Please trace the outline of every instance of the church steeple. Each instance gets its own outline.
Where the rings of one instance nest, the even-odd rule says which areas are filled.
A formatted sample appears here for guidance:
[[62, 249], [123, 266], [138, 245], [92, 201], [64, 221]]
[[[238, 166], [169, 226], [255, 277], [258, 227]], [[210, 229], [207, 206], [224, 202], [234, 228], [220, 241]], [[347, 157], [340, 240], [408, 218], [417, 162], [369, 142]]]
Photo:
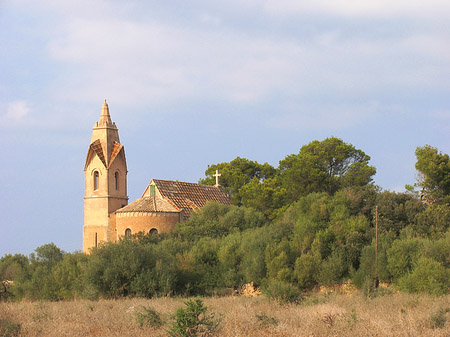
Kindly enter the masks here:
[[102, 107], [99, 121], [95, 123], [84, 169], [85, 173], [85, 195], [84, 199], [85, 211], [84, 231], [83, 244], [83, 251], [88, 252], [90, 248], [96, 247], [100, 241], [115, 241], [115, 232], [114, 221], [111, 221], [111, 217], [114, 211], [128, 204], [127, 187], [127, 167], [124, 148], [119, 139], [118, 129], [115, 124], [111, 119], [107, 102], [105, 100]]
[[98, 123], [99, 127], [100, 126], [112, 125], [113, 124], [110, 116], [108, 104], [107, 105], [106, 99], [105, 99], [103, 104], [99, 122]]

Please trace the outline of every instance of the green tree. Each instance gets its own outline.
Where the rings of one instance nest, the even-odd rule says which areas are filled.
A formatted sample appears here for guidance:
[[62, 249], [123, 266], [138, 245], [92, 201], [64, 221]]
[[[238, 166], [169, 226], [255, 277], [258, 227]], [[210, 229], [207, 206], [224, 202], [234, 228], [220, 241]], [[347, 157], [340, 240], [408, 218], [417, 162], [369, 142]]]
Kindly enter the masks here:
[[53, 243], [49, 244], [45, 244], [35, 249], [35, 253], [31, 253], [31, 259], [37, 262], [45, 264], [49, 266], [55, 266], [58, 262], [62, 261], [64, 252]]
[[320, 257], [309, 254], [304, 254], [297, 258], [295, 264], [294, 273], [296, 280], [297, 278], [298, 286], [302, 289], [309, 289], [317, 284], [317, 278], [319, 270], [320, 262]]
[[440, 152], [435, 148], [429, 145], [425, 145], [424, 147], [418, 147], [415, 152], [417, 161], [415, 166], [419, 173], [418, 184], [423, 189], [423, 196], [428, 202], [432, 203], [436, 202], [443, 203], [450, 203], [450, 159], [448, 154], [444, 154]]
[[426, 208], [426, 210], [420, 213], [415, 216], [415, 222], [413, 226], [417, 234], [422, 236], [436, 239], [440, 237], [447, 231], [450, 229], [450, 204], [433, 204]]
[[58, 286], [58, 294], [60, 298], [70, 300], [82, 295], [84, 288], [84, 272], [88, 260], [88, 256], [82, 253], [74, 253], [72, 254], [65, 254], [63, 260], [57, 264], [53, 270], [53, 276], [55, 281]]
[[274, 234], [270, 231], [269, 226], [263, 226], [265, 227], [250, 229], [243, 232], [242, 235], [240, 251], [242, 252], [242, 257], [239, 269], [242, 273], [244, 283], [253, 282], [260, 285], [266, 276], [267, 271], [265, 261], [265, 250], [268, 244], [274, 240]]
[[188, 220], [177, 225], [175, 235], [181, 235], [184, 239], [194, 241], [206, 236], [212, 238], [218, 238], [226, 236], [234, 232], [242, 231], [249, 228], [261, 227], [267, 222], [261, 213], [249, 208], [225, 205], [213, 202], [209, 202], [202, 208], [193, 214]]
[[272, 243], [267, 246], [265, 252], [265, 258], [267, 269], [267, 277], [275, 280], [289, 282], [293, 282], [293, 267], [295, 260], [295, 256], [292, 254], [289, 242], [287, 236], [278, 243]]
[[203, 293], [208, 290], [214, 289], [223, 286], [223, 282], [218, 255], [218, 247], [217, 240], [208, 237], [204, 237], [195, 242], [195, 243], [190, 251], [194, 263], [194, 267], [199, 276], [196, 286]]
[[376, 169], [368, 164], [370, 157], [360, 150], [336, 137], [332, 137], [321, 141], [314, 141], [302, 147], [297, 155], [290, 155], [280, 162], [279, 168], [283, 184], [287, 191], [288, 202], [295, 201], [301, 196], [314, 192], [325, 192], [333, 194], [340, 189], [347, 187], [358, 186], [365, 186], [371, 182]]
[[410, 238], [412, 239], [399, 239], [393, 242], [392, 247], [387, 251], [388, 269], [389, 273], [393, 276], [394, 280], [398, 279], [412, 270], [414, 265], [421, 255], [424, 245], [424, 239]]
[[398, 284], [401, 289], [414, 293], [423, 292], [438, 295], [446, 294], [450, 292], [450, 285], [449, 281], [450, 275], [450, 269], [446, 268], [436, 261], [422, 255], [414, 265], [413, 270], [398, 280]]
[[31, 299], [48, 300], [56, 300], [62, 298], [59, 293], [59, 288], [54, 276], [53, 271], [64, 258], [64, 252], [54, 244], [50, 243], [36, 248], [34, 253], [30, 254], [30, 264], [26, 275], [22, 275], [19, 280], [17, 287], [14, 291], [19, 297], [24, 296]]
[[8, 254], [0, 258], [0, 281], [5, 280], [14, 281], [19, 276], [24, 273], [25, 270], [27, 270], [29, 263], [29, 259], [25, 255], [19, 254], [12, 255]]
[[282, 187], [281, 182], [278, 176], [269, 178], [262, 181], [255, 177], [248, 183], [241, 187], [239, 191], [242, 203], [244, 206], [253, 208], [264, 214], [267, 219], [274, 219], [280, 213], [277, 211], [285, 205], [286, 193], [286, 189]]
[[276, 175], [276, 169], [267, 163], [261, 164], [260, 163], [243, 158], [238, 157], [230, 162], [226, 162], [210, 165], [205, 172], [206, 178], [200, 179], [199, 183], [209, 185], [214, 185], [216, 181], [214, 175], [217, 169], [221, 175], [219, 183], [225, 190], [235, 205], [242, 205], [241, 201], [240, 188], [251, 181], [254, 178], [263, 181]]
[[239, 285], [243, 283], [243, 277], [241, 271], [239, 267], [241, 263], [244, 254], [240, 248], [242, 244], [242, 235], [240, 232], [236, 232], [227, 236], [221, 240], [220, 247], [218, 253], [218, 258], [221, 265], [223, 269], [222, 279], [226, 287], [233, 287]]
[[[416, 216], [425, 210], [425, 207], [421, 201], [411, 194], [405, 193], [398, 193], [387, 191], [377, 194], [376, 202], [378, 206], [379, 224], [380, 233], [381, 232], [393, 231], [396, 235], [399, 235], [402, 229], [415, 223]], [[372, 210], [372, 217], [375, 218], [375, 207]]]
[[[136, 294], [138, 292], [134, 283], [139, 279], [139, 275], [144, 274], [147, 276], [153, 276], [151, 272], [155, 269], [156, 259], [151, 245], [143, 246], [139, 244], [138, 240], [133, 238], [129, 239], [123, 239], [116, 243], [110, 242], [92, 250], [86, 270], [88, 282], [92, 284], [99, 293], [107, 297], [117, 297]], [[155, 294], [145, 294], [150, 296]]]

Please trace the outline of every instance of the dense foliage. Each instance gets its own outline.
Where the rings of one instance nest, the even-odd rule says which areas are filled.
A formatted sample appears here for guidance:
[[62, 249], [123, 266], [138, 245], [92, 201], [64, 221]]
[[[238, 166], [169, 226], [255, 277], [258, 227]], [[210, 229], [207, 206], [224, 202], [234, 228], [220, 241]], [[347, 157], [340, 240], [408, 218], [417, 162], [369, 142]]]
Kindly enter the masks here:
[[[237, 205], [231, 206], [209, 203], [188, 220], [179, 224], [174, 232], [169, 234], [141, 234], [113, 243], [104, 243], [87, 255], [80, 253], [65, 253], [53, 244], [43, 245], [28, 257], [23, 255], [6, 255], [0, 258], [0, 278], [14, 283], [4, 283], [1, 299], [61, 299], [136, 296], [151, 297], [155, 296], [220, 294], [225, 289], [237, 288], [251, 282], [261, 286], [268, 296], [293, 303], [301, 296], [301, 292], [317, 286], [334, 284], [351, 279], [354, 284], [361, 288], [374, 287], [376, 278], [382, 282], [392, 283], [399, 289], [411, 292], [426, 292], [438, 295], [450, 292], [450, 207], [445, 182], [434, 181], [426, 188], [432, 193], [432, 186], [436, 191], [435, 202], [422, 202], [417, 194], [382, 191], [370, 182], [376, 169], [368, 165], [369, 156], [338, 139], [331, 138], [321, 142], [314, 142], [302, 148], [299, 154], [286, 157], [277, 169], [240, 158], [230, 162], [210, 166], [204, 182], [208, 182], [216, 168], [221, 168], [224, 180]], [[379, 239], [376, 258], [375, 231], [376, 209], [378, 217]], [[442, 174], [433, 174], [433, 179], [446, 178], [446, 166], [441, 164]], [[425, 172], [422, 153], [417, 151], [419, 167]]]

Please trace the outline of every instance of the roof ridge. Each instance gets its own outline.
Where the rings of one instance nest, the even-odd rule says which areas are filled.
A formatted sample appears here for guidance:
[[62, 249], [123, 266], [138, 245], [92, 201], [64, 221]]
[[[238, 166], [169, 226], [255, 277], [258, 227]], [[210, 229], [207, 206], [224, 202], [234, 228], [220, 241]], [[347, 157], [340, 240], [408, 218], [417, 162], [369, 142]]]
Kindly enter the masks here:
[[[194, 185], [201, 186], [217, 188], [217, 186], [213, 185], [199, 184], [201, 183], [188, 182], [176, 180], [158, 179], [153, 179], [155, 178], [151, 179], [156, 182], [156, 181], [165, 182], [169, 182], [178, 183]], [[219, 187], [221, 187], [220, 185]]]

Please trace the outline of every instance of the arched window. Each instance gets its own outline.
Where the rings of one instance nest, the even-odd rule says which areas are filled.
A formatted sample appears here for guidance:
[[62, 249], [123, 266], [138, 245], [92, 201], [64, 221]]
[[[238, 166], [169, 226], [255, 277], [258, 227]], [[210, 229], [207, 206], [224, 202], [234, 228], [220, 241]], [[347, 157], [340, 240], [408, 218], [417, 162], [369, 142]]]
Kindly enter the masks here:
[[158, 230], [156, 228], [152, 228], [149, 232], [151, 235], [156, 234], [158, 234]]
[[115, 181], [115, 190], [118, 190], [119, 188], [119, 172], [115, 172], [115, 177], [114, 175]]
[[96, 171], [94, 173], [94, 190], [97, 190], [99, 187], [99, 173], [100, 172]]
[[132, 232], [131, 234], [131, 229], [129, 228], [128, 227], [125, 231], [125, 237], [131, 237], [131, 236]]

